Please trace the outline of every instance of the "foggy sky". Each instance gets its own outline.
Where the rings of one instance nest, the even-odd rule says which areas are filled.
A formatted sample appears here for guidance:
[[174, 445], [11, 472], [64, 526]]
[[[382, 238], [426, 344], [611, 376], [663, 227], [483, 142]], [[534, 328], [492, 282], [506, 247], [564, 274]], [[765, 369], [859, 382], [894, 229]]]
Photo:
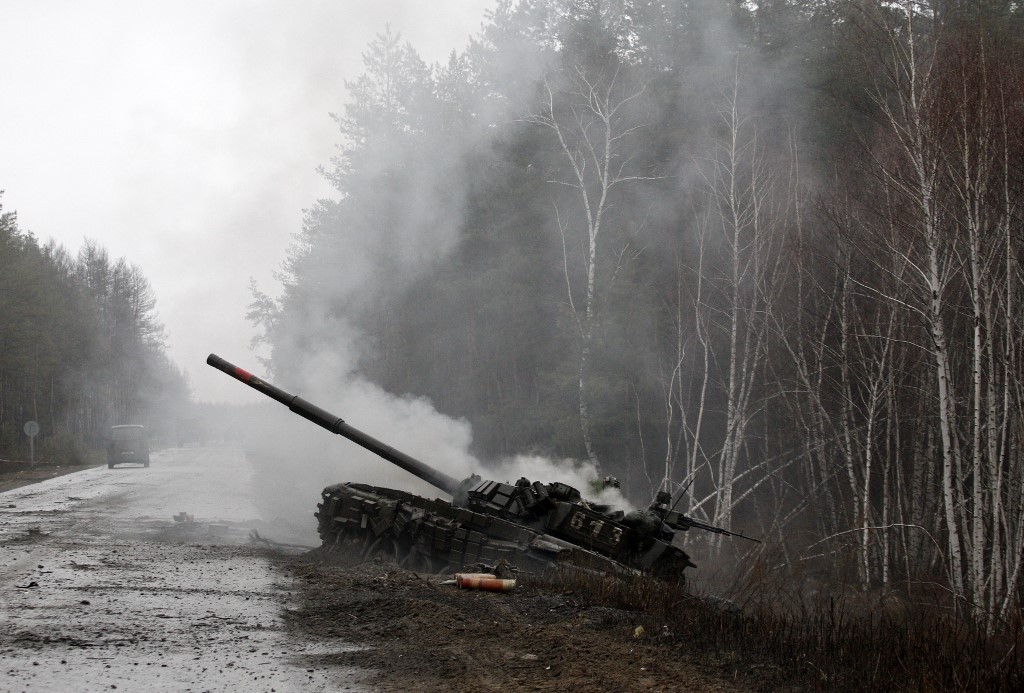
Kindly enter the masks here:
[[188, 372], [198, 400], [250, 401], [261, 397], [204, 365], [209, 351], [259, 371], [248, 343], [253, 333], [245, 318], [251, 276], [272, 296], [279, 292], [272, 274], [279, 268], [292, 235], [300, 229], [303, 209], [334, 193], [315, 168], [327, 164], [341, 138], [327, 112], [342, 112], [346, 97], [343, 82], [358, 77], [367, 43], [389, 23], [428, 63], [443, 62], [453, 49], [462, 50], [496, 0], [312, 0], [178, 0], [172, 2], [43, 0], [0, 0], [0, 187], [5, 211], [17, 211], [20, 228], [45, 242], [52, 237], [75, 254], [88, 237], [140, 267], [153, 286], [160, 320], [167, 326], [169, 356]]

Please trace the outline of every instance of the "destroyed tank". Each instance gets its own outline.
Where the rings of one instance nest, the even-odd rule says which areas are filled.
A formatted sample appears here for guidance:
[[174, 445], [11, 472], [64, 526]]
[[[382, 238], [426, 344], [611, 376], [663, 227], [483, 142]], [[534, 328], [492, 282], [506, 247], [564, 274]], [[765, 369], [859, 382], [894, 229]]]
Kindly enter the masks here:
[[694, 520], [670, 508], [671, 495], [661, 491], [648, 509], [625, 513], [586, 501], [577, 489], [561, 482], [543, 483], [522, 478], [512, 484], [485, 479], [475, 474], [460, 481], [356, 429], [337, 416], [297, 396], [288, 393], [211, 353], [206, 363], [288, 407], [294, 413], [361, 446], [453, 497], [451, 501], [425, 498], [404, 491], [351, 482], [325, 487], [316, 514], [320, 539], [327, 550], [347, 545], [359, 545], [365, 553], [384, 551], [394, 556], [398, 564], [432, 572], [451, 572], [470, 566], [510, 565], [515, 571], [538, 572], [565, 565], [615, 574], [641, 573], [682, 581], [685, 568], [696, 567], [686, 552], [673, 543], [675, 532], [693, 527], [731, 536], [743, 536]]

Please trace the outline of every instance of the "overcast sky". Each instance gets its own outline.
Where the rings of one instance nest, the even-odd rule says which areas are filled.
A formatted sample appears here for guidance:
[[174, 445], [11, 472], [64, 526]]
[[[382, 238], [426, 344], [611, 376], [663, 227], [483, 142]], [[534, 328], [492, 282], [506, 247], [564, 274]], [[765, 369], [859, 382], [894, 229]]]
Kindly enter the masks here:
[[244, 318], [252, 276], [268, 294], [279, 294], [272, 274], [280, 267], [292, 235], [300, 229], [303, 209], [333, 192], [315, 169], [329, 161], [340, 138], [328, 112], [342, 112], [346, 97], [343, 83], [362, 73], [361, 53], [387, 23], [413, 45], [428, 63], [443, 62], [453, 49], [463, 50], [494, 0], [0, 0], [0, 186], [4, 211], [17, 211], [20, 229], [33, 232], [43, 243], [52, 237], [76, 254], [86, 237], [140, 266], [156, 291], [158, 315], [167, 328], [170, 357], [187, 371], [198, 400], [245, 401], [260, 397], [204, 364], [210, 351], [258, 372], [249, 344], [253, 331]]

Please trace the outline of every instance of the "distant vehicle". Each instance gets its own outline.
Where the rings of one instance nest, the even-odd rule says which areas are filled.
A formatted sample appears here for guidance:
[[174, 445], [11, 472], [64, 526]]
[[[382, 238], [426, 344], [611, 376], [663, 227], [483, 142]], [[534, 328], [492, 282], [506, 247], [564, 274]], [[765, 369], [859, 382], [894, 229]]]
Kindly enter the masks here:
[[140, 425], [119, 425], [111, 427], [108, 443], [108, 468], [113, 468], [116, 464], [125, 463], [140, 463], [145, 467], [150, 466], [150, 461], [148, 443], [144, 426]]

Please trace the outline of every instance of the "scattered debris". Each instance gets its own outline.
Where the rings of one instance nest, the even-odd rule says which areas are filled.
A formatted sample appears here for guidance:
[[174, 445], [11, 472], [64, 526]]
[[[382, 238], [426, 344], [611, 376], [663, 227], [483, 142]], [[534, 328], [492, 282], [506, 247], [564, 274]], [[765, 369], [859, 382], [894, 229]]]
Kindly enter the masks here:
[[251, 544], [260, 543], [265, 544], [266, 546], [275, 548], [305, 551], [315, 550], [317, 547], [307, 545], [293, 544], [277, 542], [262, 536], [254, 529], [249, 532], [249, 540]]
[[504, 559], [499, 559], [492, 565], [481, 563], [476, 564], [476, 572], [485, 573], [491, 573], [495, 577], [501, 579], [515, 579], [520, 570]]

